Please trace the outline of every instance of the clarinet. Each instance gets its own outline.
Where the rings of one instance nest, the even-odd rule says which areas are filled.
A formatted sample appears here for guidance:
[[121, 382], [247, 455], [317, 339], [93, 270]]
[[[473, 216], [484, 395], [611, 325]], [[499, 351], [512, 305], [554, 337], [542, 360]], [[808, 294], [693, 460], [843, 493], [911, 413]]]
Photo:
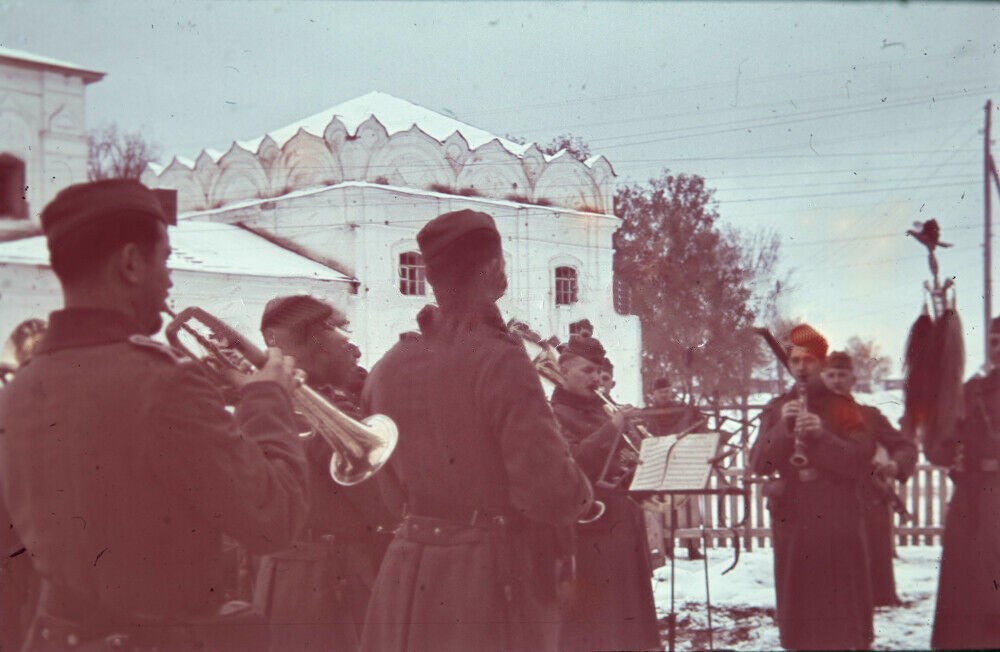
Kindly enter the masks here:
[[[794, 423], [791, 427], [795, 433], [794, 446], [793, 452], [788, 461], [793, 467], [800, 468], [807, 466], [809, 462], [808, 458], [805, 453], [805, 448], [804, 443]], [[807, 411], [807, 388], [805, 380], [797, 380], [796, 387], [797, 397], [801, 405], [801, 411]]]

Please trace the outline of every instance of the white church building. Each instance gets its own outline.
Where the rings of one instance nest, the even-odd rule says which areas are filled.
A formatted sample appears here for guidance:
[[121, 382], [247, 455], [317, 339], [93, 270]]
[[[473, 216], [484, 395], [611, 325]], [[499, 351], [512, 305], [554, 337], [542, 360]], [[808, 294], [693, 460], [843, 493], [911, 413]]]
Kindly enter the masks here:
[[[178, 225], [171, 228], [174, 308], [197, 304], [255, 338], [263, 305], [273, 296], [303, 292], [321, 297], [345, 311], [367, 367], [379, 359], [403, 331], [414, 330], [417, 310], [433, 299], [414, 237], [420, 228], [439, 213], [467, 208], [492, 214], [502, 235], [510, 286], [500, 305], [505, 317], [523, 320], [542, 335], [567, 339], [571, 322], [589, 318], [615, 366], [618, 400], [637, 403], [641, 400], [639, 318], [617, 313], [613, 296], [612, 237], [620, 222], [612, 213], [614, 170], [601, 155], [581, 163], [564, 151], [548, 157], [534, 144], [520, 145], [388, 94], [372, 92], [249, 141], [234, 142], [226, 152], [205, 149], [192, 160], [177, 155], [164, 166], [151, 164], [141, 180], [150, 187], [177, 189]], [[59, 306], [60, 296], [41, 235], [10, 240], [21, 232], [38, 232], [38, 213], [60, 188], [86, 179], [85, 87], [104, 75], [61, 62], [0, 49], [0, 188], [29, 186], [22, 203], [13, 192], [0, 199], [0, 240], [0, 275], [0, 338], [24, 318], [41, 317]]]
[[467, 208], [492, 214], [502, 235], [510, 286], [500, 306], [505, 316], [524, 320], [539, 333], [567, 339], [571, 322], [588, 318], [616, 366], [617, 396], [626, 401], [641, 400], [640, 359], [641, 341], [638, 317], [617, 314], [613, 297], [612, 236], [620, 222], [612, 213], [614, 170], [602, 155], [581, 163], [564, 151], [548, 157], [534, 144], [520, 145], [393, 96], [374, 91], [247, 142], [234, 142], [226, 152], [203, 150], [193, 161], [176, 157], [164, 167], [151, 166], [141, 180], [151, 187], [177, 188], [180, 222], [201, 221], [238, 226], [352, 278], [355, 286], [345, 305], [356, 340], [364, 353], [363, 364], [372, 365], [398, 338], [399, 333], [415, 328], [414, 314], [433, 297], [425, 281], [415, 237], [420, 228], [439, 213]]

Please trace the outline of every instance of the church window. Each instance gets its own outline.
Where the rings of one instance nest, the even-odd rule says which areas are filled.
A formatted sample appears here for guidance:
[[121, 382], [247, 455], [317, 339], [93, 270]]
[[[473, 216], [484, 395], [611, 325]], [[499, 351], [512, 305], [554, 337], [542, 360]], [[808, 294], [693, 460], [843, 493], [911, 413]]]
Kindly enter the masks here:
[[8, 154], [0, 154], [0, 217], [23, 219], [28, 217], [28, 205], [25, 199], [26, 184], [25, 166], [24, 162], [17, 158]]
[[569, 266], [561, 266], [555, 268], [555, 301], [556, 305], [568, 305], [575, 304], [578, 300], [578, 274], [576, 268]]
[[421, 254], [418, 252], [411, 251], [399, 254], [399, 286], [400, 292], [404, 295], [426, 295], [425, 269]]

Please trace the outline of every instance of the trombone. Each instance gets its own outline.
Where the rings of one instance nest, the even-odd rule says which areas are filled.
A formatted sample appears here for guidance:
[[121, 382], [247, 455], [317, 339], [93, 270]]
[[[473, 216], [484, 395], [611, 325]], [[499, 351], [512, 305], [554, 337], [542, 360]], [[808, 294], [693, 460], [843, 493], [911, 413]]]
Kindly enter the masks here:
[[[292, 391], [292, 403], [297, 413], [303, 416], [312, 431], [323, 438], [333, 450], [330, 465], [330, 474], [333, 480], [344, 486], [354, 485], [370, 477], [384, 465], [394, 450], [398, 437], [397, 426], [388, 416], [378, 414], [369, 416], [360, 423], [332, 405], [320, 394], [306, 384], [301, 384]], [[246, 373], [263, 366], [268, 356], [240, 334], [217, 318], [198, 307], [189, 307], [178, 313], [165, 309], [171, 320], [164, 331], [168, 342], [189, 357], [200, 362], [214, 377], [224, 382], [226, 369]], [[195, 340], [208, 353], [202, 357], [195, 356], [181, 340], [181, 331]]]
[[[555, 347], [558, 341], [553, 338], [545, 341], [525, 323], [513, 319], [508, 322], [508, 329], [520, 339], [544, 385], [563, 386], [565, 382], [558, 363], [558, 354]], [[618, 487], [627, 475], [627, 472], [610, 482], [605, 478], [618, 448], [612, 445], [600, 476], [594, 485], [606, 489], [613, 489]], [[602, 402], [609, 417], [620, 411], [622, 407], [609, 398], [599, 389], [594, 389], [594, 393]], [[606, 507], [602, 501], [595, 500], [593, 510], [577, 522], [583, 524], [597, 521], [603, 514]], [[638, 454], [640, 449], [632, 440], [626, 430], [619, 435], [629, 447]], [[642, 439], [653, 436], [640, 424], [632, 424]]]

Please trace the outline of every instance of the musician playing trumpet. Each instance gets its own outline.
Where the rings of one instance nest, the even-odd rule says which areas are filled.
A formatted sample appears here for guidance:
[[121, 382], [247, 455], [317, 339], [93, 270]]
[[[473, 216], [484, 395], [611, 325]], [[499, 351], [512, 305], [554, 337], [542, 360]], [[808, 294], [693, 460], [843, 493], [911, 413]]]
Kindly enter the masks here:
[[[560, 648], [564, 650], [638, 650], [661, 649], [650, 578], [651, 573], [644, 519], [641, 508], [620, 489], [610, 490], [595, 486], [595, 497], [606, 505], [606, 511], [598, 520], [576, 526], [576, 587], [562, 626]], [[553, 391], [552, 407], [576, 460], [596, 485], [609, 455], [615, 456], [609, 475], [632, 470], [636, 461], [635, 453], [621, 440], [639, 410], [623, 407], [609, 415], [601, 398], [595, 393], [600, 387], [600, 368], [606, 351], [596, 338], [573, 335], [558, 360], [565, 382]]]
[[52, 266], [62, 287], [65, 308], [52, 313], [42, 342], [0, 397], [0, 482], [15, 527], [44, 583], [26, 650], [107, 649], [262, 649], [266, 634], [247, 605], [223, 610], [223, 534], [261, 554], [287, 546], [304, 520], [308, 505], [305, 458], [295, 428], [289, 395], [294, 386], [294, 360], [273, 348], [259, 372], [231, 378], [240, 387], [235, 416], [228, 412], [222, 395], [200, 366], [182, 358], [176, 350], [148, 338], [159, 330], [170, 286], [168, 220], [154, 193], [135, 181], [111, 180], [70, 186], [59, 193], [40, 215]]
[[751, 470], [757, 475], [778, 475], [765, 483], [773, 539], [777, 621], [782, 646], [788, 649], [868, 649], [873, 641], [871, 580], [863, 530], [863, 512], [859, 495], [862, 483], [869, 480], [869, 463], [876, 449], [856, 404], [826, 388], [820, 376], [827, 349], [827, 341], [811, 327], [802, 323], [791, 330], [787, 351], [789, 367], [796, 381], [796, 387], [771, 401], [764, 409], [757, 438], [750, 453]]

